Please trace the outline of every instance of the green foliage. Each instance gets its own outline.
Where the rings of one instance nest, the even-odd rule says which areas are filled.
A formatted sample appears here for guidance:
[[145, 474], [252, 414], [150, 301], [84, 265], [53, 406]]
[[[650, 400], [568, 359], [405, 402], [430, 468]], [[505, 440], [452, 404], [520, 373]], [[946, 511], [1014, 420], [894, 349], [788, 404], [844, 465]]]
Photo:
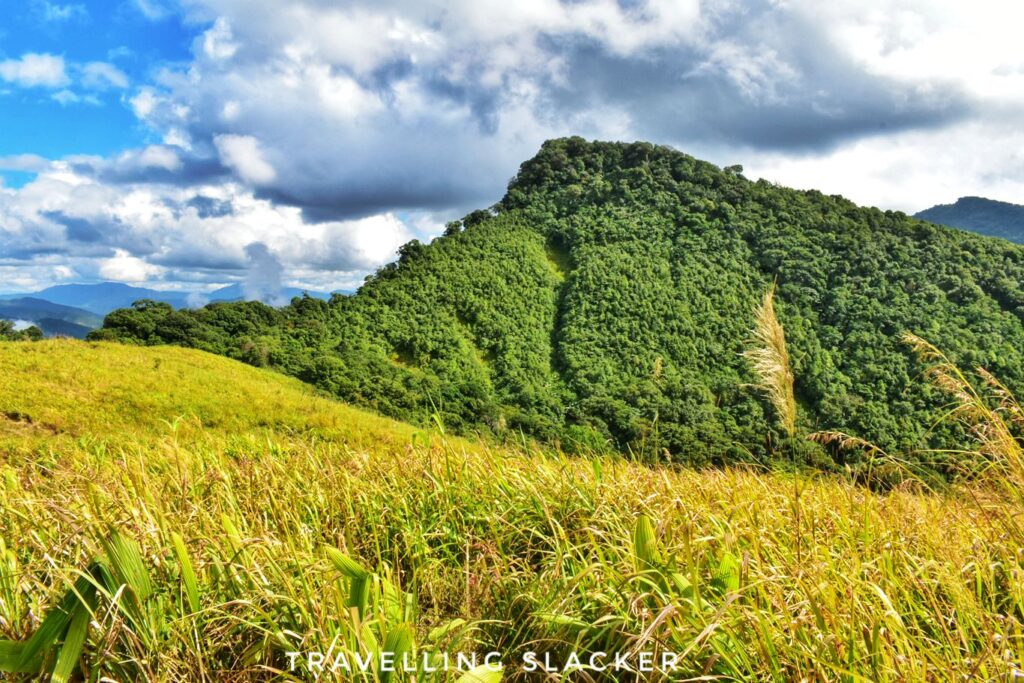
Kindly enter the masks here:
[[592, 142], [570, 138], [546, 142], [536, 157], [523, 164], [503, 200], [490, 210], [474, 212], [429, 245], [410, 243], [352, 297], [336, 296], [328, 303], [299, 298], [279, 311], [257, 304], [215, 304], [200, 310], [174, 312], [156, 303], [110, 314], [96, 338], [191, 346], [283, 371], [357, 404], [424, 425], [435, 415], [456, 432], [488, 431], [518, 442], [522, 433], [584, 451], [601, 442], [651, 461], [673, 460], [697, 464], [792, 458], [823, 465], [857, 466], [857, 452], [785, 445], [787, 431], [756, 389], [753, 371], [743, 355], [762, 293], [774, 281], [778, 320], [784, 328], [794, 382], [798, 434], [826, 430], [858, 435], [891, 452], [964, 445], [964, 429], [941, 420], [944, 397], [916, 380], [917, 368], [898, 335], [913, 329], [968, 366], [984, 365], [1018, 390], [1024, 378], [1024, 247], [924, 223], [897, 212], [858, 207], [843, 198], [746, 180], [736, 168], [724, 170], [662, 146]]
[[0, 319], [0, 341], [37, 341], [43, 338], [43, 332], [39, 327], [32, 325], [21, 330], [15, 330], [13, 322], [5, 319]]

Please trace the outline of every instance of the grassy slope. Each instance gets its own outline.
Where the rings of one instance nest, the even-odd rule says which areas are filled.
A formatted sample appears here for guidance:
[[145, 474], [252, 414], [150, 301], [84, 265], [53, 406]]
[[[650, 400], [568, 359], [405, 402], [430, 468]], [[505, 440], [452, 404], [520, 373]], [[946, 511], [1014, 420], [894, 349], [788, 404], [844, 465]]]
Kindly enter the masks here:
[[312, 388], [296, 380], [210, 354], [172, 347], [150, 350], [122, 345], [51, 340], [35, 344], [4, 344], [0, 349], [0, 394], [0, 438], [57, 435], [64, 441], [80, 437], [98, 438], [120, 444], [148, 444], [168, 434], [175, 419], [195, 437], [204, 430], [217, 434], [264, 429], [322, 431], [336, 438], [364, 445], [394, 438], [408, 439], [413, 428], [321, 398]]
[[[90, 680], [246, 680], [279, 678], [289, 649], [361, 648], [408, 621], [425, 649], [429, 630], [458, 618], [489, 621], [437, 638], [453, 650], [498, 648], [512, 663], [523, 650], [684, 650], [685, 674], [711, 673], [733, 680], [952, 680], [966, 673], [985, 681], [1005, 674], [1024, 654], [1021, 638], [1020, 538], [1004, 536], [997, 504], [983, 515], [964, 492], [941, 496], [900, 490], [883, 497], [835, 480], [747, 472], [648, 469], [613, 458], [594, 460], [512, 452], [422, 431], [317, 397], [300, 383], [199, 351], [56, 341], [0, 345], [0, 638], [25, 639], [38, 625], [41, 614], [100, 550], [111, 527], [138, 541], [156, 589], [143, 620], [125, 611], [98, 609], [85, 652]], [[324, 558], [324, 545], [342, 549], [378, 575], [362, 602], [363, 618], [344, 606], [352, 588]], [[182, 536], [195, 571], [199, 612], [191, 608], [182, 561], [173, 552], [174, 533]], [[655, 521], [657, 552], [635, 534], [642, 514]], [[414, 596], [408, 604], [385, 598], [399, 590]]]

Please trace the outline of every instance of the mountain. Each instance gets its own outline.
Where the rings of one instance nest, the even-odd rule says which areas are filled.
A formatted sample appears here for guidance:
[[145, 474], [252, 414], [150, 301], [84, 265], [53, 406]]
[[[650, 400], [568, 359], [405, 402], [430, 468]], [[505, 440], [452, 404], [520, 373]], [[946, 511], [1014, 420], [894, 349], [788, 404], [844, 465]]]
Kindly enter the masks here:
[[536, 157], [524, 163], [501, 201], [488, 210], [472, 212], [429, 245], [411, 242], [400, 249], [400, 258], [370, 277], [355, 295], [326, 302], [306, 299], [279, 310], [256, 304], [219, 304], [194, 312], [161, 307], [112, 313], [94, 337], [149, 344], [172, 343], [201, 348], [287, 372], [352, 402], [409, 420], [439, 422], [459, 432], [488, 431], [501, 438], [559, 440], [566, 449], [619, 449], [644, 458], [702, 463], [785, 457], [841, 465], [854, 456], [787, 437], [759, 390], [744, 351], [750, 347], [756, 307], [771, 283], [777, 283], [776, 306], [788, 341], [798, 407], [798, 433], [833, 429], [864, 438], [891, 452], [965, 444], [963, 432], [940, 423], [945, 401], [922, 381], [920, 366], [900, 336], [907, 330], [923, 335], [966, 367], [985, 366], [1016, 390], [1024, 386], [1024, 247], [916, 220], [902, 213], [857, 206], [844, 198], [746, 180], [734, 167], [723, 169], [668, 148], [644, 143], [602, 143], [572, 138], [547, 141]]
[[[146, 299], [167, 303], [176, 308], [182, 308], [208, 302], [247, 300], [243, 285], [238, 283], [226, 286], [209, 293], [157, 290], [113, 282], [103, 282], [92, 284], [73, 284], [53, 286], [40, 291], [25, 295], [12, 294], [0, 296], [0, 301], [28, 297], [79, 308], [101, 316], [119, 308], [129, 307], [136, 301]], [[285, 302], [308, 291], [297, 288], [286, 287], [281, 289], [278, 298]], [[329, 299], [331, 294], [309, 290], [309, 295], [316, 298]]]
[[940, 224], [964, 229], [984, 235], [999, 237], [1024, 244], [1024, 206], [980, 197], [962, 197], [953, 204], [938, 205], [915, 214], [916, 218]]
[[33, 323], [41, 329], [46, 336], [67, 336], [83, 338], [92, 330], [102, 325], [102, 318], [94, 313], [80, 308], [71, 307], [32, 297], [22, 297], [20, 298], [0, 300], [0, 319], [19, 320]]
[[83, 339], [97, 327], [95, 326], [88, 326], [60, 319], [43, 317], [32, 321], [43, 333], [44, 337], [69, 337], [79, 339]]
[[[178, 307], [185, 306], [190, 293], [162, 291], [128, 285], [123, 283], [109, 282], [92, 284], [71, 284], [54, 286], [26, 295], [35, 299], [41, 299], [54, 303], [84, 309], [100, 316], [118, 308], [128, 307], [134, 302], [141, 299], [150, 299], [166, 302]], [[19, 295], [7, 295], [11, 298]]]
[[[210, 302], [241, 301], [249, 300], [245, 293], [245, 287], [240, 282], [217, 289], [205, 296]], [[301, 297], [304, 293], [315, 298], [327, 300], [331, 297], [330, 293], [322, 292], [291, 287], [284, 287], [279, 291], [278, 298], [284, 301], [289, 301], [295, 297]]]

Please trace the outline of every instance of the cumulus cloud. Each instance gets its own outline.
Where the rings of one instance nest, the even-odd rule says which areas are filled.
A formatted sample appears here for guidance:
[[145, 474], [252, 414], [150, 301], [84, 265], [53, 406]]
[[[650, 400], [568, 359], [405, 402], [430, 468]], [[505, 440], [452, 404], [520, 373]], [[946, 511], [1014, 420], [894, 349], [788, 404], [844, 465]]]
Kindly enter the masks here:
[[38, 173], [50, 168], [50, 161], [38, 155], [32, 154], [20, 154], [0, 157], [0, 170], [4, 170], [30, 172], [34, 172]]
[[[80, 159], [75, 162], [46, 162], [33, 157], [0, 158], [0, 167], [32, 168], [40, 175], [18, 190], [0, 188], [0, 274], [7, 286], [30, 290], [40, 283], [71, 279], [114, 279], [133, 282], [157, 279], [167, 283], [189, 283], [198, 286], [235, 282], [256, 284], [282, 280], [291, 285], [326, 290], [357, 287], [366, 272], [392, 259], [399, 246], [413, 237], [426, 237], [421, 228], [432, 232], [436, 226], [422, 215], [408, 226], [391, 213], [354, 221], [331, 221], [312, 225], [305, 223], [298, 208], [277, 205], [235, 182], [183, 186], [154, 182], [113, 182], [96, 173], [97, 164], [105, 165], [106, 178], [112, 176], [111, 166], [124, 165], [134, 174], [142, 164], [173, 164], [166, 148], [153, 147], [146, 153], [110, 160]], [[277, 276], [270, 278], [269, 258], [281, 267]]]
[[342, 4], [313, 0], [133, 0], [138, 10], [156, 21], [177, 10], [195, 31], [190, 62], [154, 70], [153, 78], [133, 88], [122, 71], [109, 64], [64, 65], [58, 56], [34, 54], [0, 63], [0, 79], [52, 88], [59, 99], [130, 87], [124, 98], [158, 143], [106, 157], [71, 157], [53, 162], [0, 160], [31, 165], [41, 176], [20, 190], [0, 189], [0, 271], [21, 258], [44, 277], [62, 257], [83, 277], [98, 274], [98, 263], [118, 258], [118, 249], [163, 270], [151, 277], [193, 282], [243, 279], [253, 262], [246, 245], [261, 244], [280, 264], [284, 281], [329, 287], [360, 281], [362, 274], [392, 257], [399, 243], [436, 234], [445, 220], [498, 200], [511, 174], [548, 137], [575, 134], [596, 138], [653, 140], [723, 164], [743, 163], [751, 176], [846, 194], [863, 203], [915, 210], [968, 193], [1024, 201], [1024, 138], [1016, 129], [1024, 110], [1024, 64], [1016, 31], [1024, 19], [1024, 8], [993, 0], [956, 4], [901, 0], [747, 0], [538, 0], [520, 3], [497, 0], [353, 0]]
[[114, 89], [123, 90], [129, 86], [128, 76], [120, 69], [109, 62], [95, 61], [82, 64], [67, 64], [62, 56], [49, 54], [27, 53], [18, 58], [0, 61], [0, 80], [22, 88], [43, 88], [53, 90], [50, 98], [64, 106], [83, 103], [97, 106], [103, 104], [96, 93]]
[[105, 279], [119, 282], [134, 283], [146, 282], [160, 275], [163, 269], [131, 255], [126, 250], [116, 249], [114, 256], [101, 260], [99, 267], [99, 275]]
[[7, 82], [23, 87], [59, 87], [68, 83], [69, 79], [65, 71], [65, 65], [63, 57], [49, 54], [28, 53], [17, 59], [8, 59], [0, 62], [0, 78]]
[[128, 76], [116, 66], [109, 62], [88, 62], [81, 67], [82, 85], [88, 89], [97, 90], [105, 90], [111, 88], [125, 89], [129, 84]]
[[232, 169], [245, 181], [257, 185], [270, 183], [277, 177], [274, 169], [265, 158], [264, 153], [258, 140], [251, 136], [224, 134], [215, 137], [214, 142], [223, 162]]
[[[151, 126], [199, 150], [210, 146], [238, 179], [259, 188], [262, 197], [301, 208], [309, 221], [358, 218], [402, 208], [452, 212], [488, 204], [500, 196], [510, 173], [548, 137], [565, 134], [654, 140], [716, 157], [769, 155], [779, 151], [793, 157], [828, 154], [849, 142], [908, 131], [936, 130], [975, 118], [984, 109], [983, 94], [966, 86], [966, 76], [926, 66], [928, 59], [907, 57], [922, 35], [961, 18], [910, 0], [876, 0], [877, 10], [863, 12], [864, 3], [795, 1], [663, 0], [506, 3], [498, 0], [350, 2], [343, 6], [311, 0], [260, 5], [236, 0], [187, 0], [188, 19], [209, 26], [196, 40], [188, 70], [169, 71], [132, 100], [136, 113]], [[897, 50], [902, 67], [885, 66]], [[923, 30], [906, 17], [922, 17]]]

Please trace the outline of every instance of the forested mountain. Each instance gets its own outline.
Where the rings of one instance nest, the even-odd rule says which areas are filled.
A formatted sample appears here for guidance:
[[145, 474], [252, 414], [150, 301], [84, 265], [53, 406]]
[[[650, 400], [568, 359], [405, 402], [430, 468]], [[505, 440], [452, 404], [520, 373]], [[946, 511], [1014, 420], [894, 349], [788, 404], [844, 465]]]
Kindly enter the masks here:
[[823, 459], [814, 445], [779, 438], [777, 420], [755, 388], [744, 350], [749, 343], [756, 305], [773, 281], [792, 359], [801, 432], [834, 428], [868, 439], [889, 450], [955, 444], [959, 435], [936, 425], [943, 401], [928, 388], [900, 335], [908, 329], [930, 340], [966, 366], [985, 366], [1018, 390], [1024, 377], [1024, 247], [924, 223], [897, 212], [858, 207], [844, 198], [746, 180], [735, 166], [724, 170], [663, 146], [603, 143], [571, 138], [550, 141], [519, 169], [504, 198], [490, 210], [473, 212], [428, 246], [413, 241], [400, 249], [400, 258], [369, 277], [356, 295], [323, 301], [302, 297], [281, 310], [255, 303], [210, 305], [199, 311], [177, 311], [153, 301], [110, 314], [96, 338], [193, 346], [283, 370], [355, 403], [421, 422], [436, 414], [448, 427], [559, 440], [566, 447], [608, 447], [695, 463], [765, 457], [777, 453]]
[[46, 336], [70, 336], [83, 339], [88, 332], [100, 326], [102, 321], [101, 317], [87, 310], [63, 305], [32, 297], [22, 297], [11, 299], [0, 300], [0, 318], [12, 321], [24, 321], [37, 325]]
[[[0, 306], [5, 301], [28, 298], [77, 308], [101, 316], [119, 308], [130, 306], [136, 301], [146, 299], [167, 303], [176, 308], [194, 307], [194, 301], [205, 302], [237, 301], [254, 298], [247, 295], [244, 286], [238, 283], [222, 287], [211, 292], [198, 292], [159, 290], [133, 286], [118, 282], [99, 282], [101, 283], [56, 285], [34, 293], [0, 295]], [[284, 286], [275, 296], [285, 300], [305, 294], [305, 290]], [[331, 295], [326, 293], [309, 291], [310, 296], [326, 299]]]
[[944, 225], [961, 228], [985, 235], [999, 237], [1024, 244], [1024, 206], [978, 197], [962, 197], [953, 204], [935, 206], [915, 214], [915, 217]]
[[130, 306], [133, 301], [146, 298], [168, 302], [178, 307], [186, 305], [187, 292], [162, 291], [133, 286], [117, 282], [100, 282], [102, 283], [57, 285], [28, 294], [0, 296], [0, 300], [26, 297], [43, 300], [53, 303], [82, 309], [101, 316], [121, 307]]

